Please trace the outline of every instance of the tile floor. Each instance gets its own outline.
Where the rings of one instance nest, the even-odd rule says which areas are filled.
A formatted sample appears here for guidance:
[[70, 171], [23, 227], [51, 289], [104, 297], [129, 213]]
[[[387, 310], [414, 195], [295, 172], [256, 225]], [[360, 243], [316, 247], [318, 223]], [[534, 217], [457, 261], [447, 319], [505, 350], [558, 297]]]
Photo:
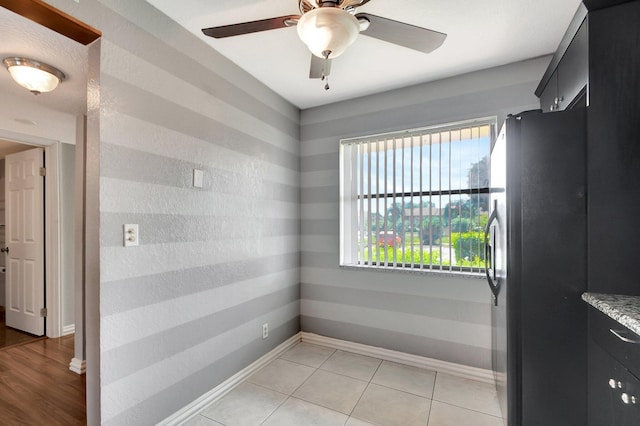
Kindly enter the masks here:
[[255, 373], [229, 393], [203, 410], [199, 415], [187, 422], [187, 426], [226, 426], [245, 425], [284, 426], [325, 425], [356, 426], [379, 425], [387, 426], [402, 425], [443, 426], [502, 426], [495, 388], [488, 384], [347, 352], [301, 342]]

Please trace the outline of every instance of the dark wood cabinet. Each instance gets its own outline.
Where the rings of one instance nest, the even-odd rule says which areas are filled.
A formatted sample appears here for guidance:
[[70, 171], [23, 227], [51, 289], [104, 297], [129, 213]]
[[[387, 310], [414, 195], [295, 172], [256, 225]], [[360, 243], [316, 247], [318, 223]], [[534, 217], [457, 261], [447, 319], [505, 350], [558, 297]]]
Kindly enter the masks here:
[[589, 79], [588, 64], [589, 49], [588, 26], [588, 20], [586, 16], [586, 9], [580, 8], [563, 39], [560, 47], [554, 56], [536, 92], [540, 99], [541, 109], [545, 112], [560, 111], [575, 106], [587, 106], [587, 88]]
[[[589, 329], [590, 335], [588, 351], [589, 379], [588, 392], [589, 426], [640, 426], [640, 381], [631, 371], [637, 370], [640, 365], [640, 359], [631, 359], [626, 355], [638, 349], [634, 347], [640, 345], [623, 341], [614, 335], [610, 330], [617, 330], [623, 333], [633, 335], [635, 339], [640, 340], [640, 336], [635, 335], [629, 330], [594, 309], [590, 309], [589, 316], [590, 324]], [[630, 345], [632, 345], [632, 350], [628, 351]]]
[[586, 98], [588, 82], [588, 19], [585, 19], [577, 32], [559, 64], [557, 69], [559, 108], [560, 110], [576, 106], [586, 106]]
[[[587, 285], [590, 292], [614, 294], [640, 295], [637, 275], [638, 243], [640, 239], [638, 216], [640, 209], [640, 86], [640, 1], [584, 0], [589, 14], [578, 26], [579, 13], [574, 20], [535, 93], [541, 98], [541, 108], [546, 112], [564, 109], [576, 105], [587, 105], [587, 155], [586, 166], [587, 188]], [[588, 426], [640, 426], [640, 337], [598, 311], [589, 309], [588, 368], [586, 372], [588, 379]]]
[[590, 373], [589, 380], [589, 426], [640, 426], [640, 402], [633, 403], [631, 398], [640, 398], [640, 381], [596, 343], [591, 341], [589, 345]]
[[561, 103], [558, 97], [558, 73], [556, 68], [553, 72], [549, 78], [547, 83], [543, 91], [540, 95], [540, 106], [543, 112], [552, 112], [556, 110]]
[[592, 11], [600, 9], [615, 6], [626, 2], [633, 1], [631, 0], [583, 0], [584, 5], [586, 6], [589, 11]]
[[633, 1], [589, 13], [589, 96], [587, 158], [588, 186], [588, 287], [591, 292], [617, 294], [640, 295], [640, 285], [638, 281], [638, 243], [640, 239], [640, 227], [637, 222], [640, 207], [640, 111], [640, 1]]

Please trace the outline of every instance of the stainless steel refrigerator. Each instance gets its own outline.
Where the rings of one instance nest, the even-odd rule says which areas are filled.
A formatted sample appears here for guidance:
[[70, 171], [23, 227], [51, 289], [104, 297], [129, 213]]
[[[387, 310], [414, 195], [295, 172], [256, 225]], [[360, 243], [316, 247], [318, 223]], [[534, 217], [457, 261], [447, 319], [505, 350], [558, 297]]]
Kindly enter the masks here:
[[579, 297], [586, 288], [586, 127], [587, 107], [546, 114], [536, 111], [509, 116], [491, 150], [491, 213], [485, 232], [487, 275], [492, 301], [492, 362], [500, 402], [506, 425], [515, 426], [586, 425], [586, 307]]

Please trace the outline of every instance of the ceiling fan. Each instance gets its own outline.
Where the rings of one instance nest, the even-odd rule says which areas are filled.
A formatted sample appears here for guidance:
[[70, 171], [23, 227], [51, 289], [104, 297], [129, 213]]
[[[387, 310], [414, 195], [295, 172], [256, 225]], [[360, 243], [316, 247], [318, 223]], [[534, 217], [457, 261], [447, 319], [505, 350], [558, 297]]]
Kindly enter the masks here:
[[[288, 27], [296, 26], [300, 38], [307, 46], [312, 54], [309, 78], [327, 79], [330, 73], [331, 60], [341, 55], [355, 40], [359, 33], [371, 37], [425, 53], [429, 53], [441, 46], [447, 35], [439, 32], [366, 13], [356, 13], [357, 8], [366, 4], [371, 0], [299, 0], [299, 8], [301, 15], [291, 15], [202, 29], [205, 35], [216, 38], [222, 38]], [[325, 89], [330, 89], [327, 82]]]

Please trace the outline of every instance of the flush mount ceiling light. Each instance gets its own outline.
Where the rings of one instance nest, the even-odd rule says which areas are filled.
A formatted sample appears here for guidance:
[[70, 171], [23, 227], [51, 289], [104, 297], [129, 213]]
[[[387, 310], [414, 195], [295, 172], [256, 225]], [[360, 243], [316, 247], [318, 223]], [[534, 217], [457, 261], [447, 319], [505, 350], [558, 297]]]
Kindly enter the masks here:
[[50, 65], [30, 59], [17, 57], [9, 57], [3, 59], [3, 63], [15, 81], [20, 85], [24, 87], [35, 95], [45, 92], [49, 92], [55, 89], [61, 81], [64, 81], [66, 77], [63, 72]]

